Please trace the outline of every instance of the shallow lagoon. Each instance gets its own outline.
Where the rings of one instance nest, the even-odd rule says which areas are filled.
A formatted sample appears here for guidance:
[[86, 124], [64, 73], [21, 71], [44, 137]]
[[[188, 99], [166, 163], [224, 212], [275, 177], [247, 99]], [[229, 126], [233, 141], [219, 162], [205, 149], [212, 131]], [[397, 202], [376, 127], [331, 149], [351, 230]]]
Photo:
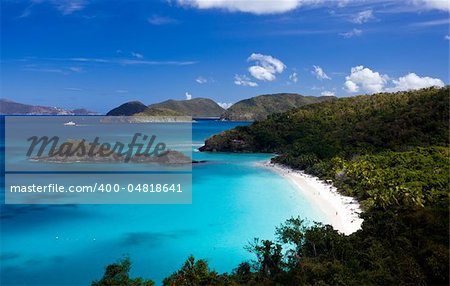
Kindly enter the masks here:
[[243, 247], [255, 237], [272, 239], [276, 225], [291, 217], [299, 215], [310, 220], [324, 221], [323, 215], [309, 205], [289, 183], [277, 174], [255, 166], [259, 162], [267, 160], [272, 156], [265, 154], [208, 154], [195, 151], [208, 136], [244, 123], [240, 122], [201, 121], [193, 124], [193, 155], [195, 160], [209, 160], [204, 164], [193, 165], [193, 205], [102, 205], [44, 206], [35, 205], [1, 206], [1, 255], [2, 285], [32, 284], [37, 285], [87, 285], [94, 279], [100, 278], [106, 265], [126, 255], [132, 259], [132, 276], [142, 276], [159, 282], [181, 266], [188, 255], [207, 259], [211, 267], [220, 272], [233, 270], [240, 262], [254, 258]]

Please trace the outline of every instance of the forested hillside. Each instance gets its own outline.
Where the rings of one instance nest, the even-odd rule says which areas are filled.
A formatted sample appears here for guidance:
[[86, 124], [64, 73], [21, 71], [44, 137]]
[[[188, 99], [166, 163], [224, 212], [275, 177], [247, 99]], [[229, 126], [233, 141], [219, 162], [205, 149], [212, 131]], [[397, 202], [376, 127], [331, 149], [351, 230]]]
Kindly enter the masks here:
[[309, 104], [335, 99], [335, 97], [325, 96], [318, 97], [312, 96], [303, 96], [298, 94], [284, 93], [280, 93], [278, 94], [274, 94], [262, 95], [242, 100], [234, 104], [228, 109], [227, 109], [224, 114], [220, 117], [227, 120], [235, 120], [250, 121], [266, 119], [268, 115], [287, 111], [291, 109]]
[[160, 103], [152, 104], [148, 106], [151, 109], [157, 108], [161, 110], [171, 110], [178, 113], [182, 115], [196, 117], [219, 117], [225, 110], [214, 101], [206, 98], [194, 98], [189, 100], [168, 100]]

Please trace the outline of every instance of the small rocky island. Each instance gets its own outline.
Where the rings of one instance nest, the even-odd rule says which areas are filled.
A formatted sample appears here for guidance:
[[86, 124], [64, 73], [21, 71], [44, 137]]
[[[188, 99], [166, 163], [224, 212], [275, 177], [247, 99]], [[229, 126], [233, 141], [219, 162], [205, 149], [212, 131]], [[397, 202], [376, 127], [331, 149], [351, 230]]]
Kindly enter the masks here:
[[[173, 150], [169, 150], [156, 154], [146, 154], [136, 153], [128, 156], [115, 151], [104, 152], [101, 146], [95, 146], [91, 149], [91, 144], [81, 140], [67, 140], [56, 148], [54, 154], [43, 156], [33, 156], [28, 159], [41, 162], [62, 163], [137, 163], [141, 164], [154, 163], [166, 165], [182, 165], [196, 163], [204, 163], [205, 161], [194, 161], [188, 156], [178, 151]], [[77, 149], [90, 150], [93, 152], [77, 152], [76, 150], [71, 152], [66, 152], [62, 150], [64, 145], [77, 146]]]

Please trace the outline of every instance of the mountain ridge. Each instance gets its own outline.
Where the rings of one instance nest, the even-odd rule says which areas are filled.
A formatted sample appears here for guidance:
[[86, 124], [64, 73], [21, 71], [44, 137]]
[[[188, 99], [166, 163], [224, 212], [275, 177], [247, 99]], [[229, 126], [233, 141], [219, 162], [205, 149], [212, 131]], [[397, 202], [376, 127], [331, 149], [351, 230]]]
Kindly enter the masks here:
[[53, 107], [36, 105], [32, 105], [21, 103], [6, 99], [0, 99], [0, 114], [3, 115], [98, 115], [98, 113], [87, 110], [83, 108], [79, 108], [71, 110], [57, 107]]
[[318, 103], [324, 101], [336, 99], [336, 97], [326, 96], [306, 96], [294, 93], [277, 93], [275, 94], [265, 94], [242, 100], [234, 104], [222, 114], [221, 118], [226, 120], [243, 121], [263, 120], [269, 115], [275, 113], [279, 113], [287, 111], [293, 108], [295, 108], [310, 104]]
[[225, 109], [218, 105], [214, 100], [207, 98], [195, 98], [187, 100], [177, 100], [171, 99], [156, 103], [151, 104], [147, 106], [143, 103], [139, 101], [131, 101], [123, 104], [109, 111], [106, 115], [134, 115], [161, 116], [165, 115], [170, 116], [190, 116], [198, 118], [205, 117], [216, 117], [223, 120], [240, 121], [248, 121], [263, 120], [269, 115], [275, 113], [279, 113], [302, 106], [336, 99], [336, 97], [322, 96], [305, 96], [294, 93], [278, 93], [274, 94], [268, 94], [260, 95], [242, 100], [234, 104], [230, 108]]

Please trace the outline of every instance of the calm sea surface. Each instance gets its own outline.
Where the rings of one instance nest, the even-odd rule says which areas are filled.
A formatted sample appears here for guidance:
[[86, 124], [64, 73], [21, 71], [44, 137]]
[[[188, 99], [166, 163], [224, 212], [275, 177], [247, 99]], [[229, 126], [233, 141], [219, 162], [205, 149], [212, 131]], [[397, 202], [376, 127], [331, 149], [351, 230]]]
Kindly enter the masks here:
[[4, 205], [2, 189], [0, 258], [1, 276], [0, 285], [89, 285], [92, 280], [100, 278], [106, 265], [128, 254], [133, 263], [131, 275], [154, 279], [159, 284], [162, 279], [178, 269], [189, 255], [207, 259], [211, 267], [219, 272], [230, 271], [243, 261], [254, 259], [244, 248], [254, 237], [273, 239], [275, 227], [290, 217], [299, 215], [310, 220], [324, 221], [324, 216], [307, 203], [295, 189], [280, 176], [268, 170], [259, 168], [255, 165], [270, 158], [268, 154], [212, 154], [196, 152], [206, 138], [219, 132], [248, 123], [240, 122], [201, 121], [193, 124], [193, 155], [195, 160], [209, 160], [204, 164], [193, 165], [193, 205], [74, 205], [70, 206], [22, 205]]

